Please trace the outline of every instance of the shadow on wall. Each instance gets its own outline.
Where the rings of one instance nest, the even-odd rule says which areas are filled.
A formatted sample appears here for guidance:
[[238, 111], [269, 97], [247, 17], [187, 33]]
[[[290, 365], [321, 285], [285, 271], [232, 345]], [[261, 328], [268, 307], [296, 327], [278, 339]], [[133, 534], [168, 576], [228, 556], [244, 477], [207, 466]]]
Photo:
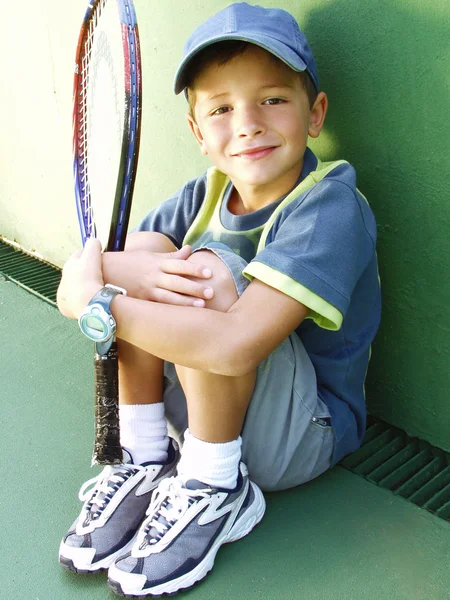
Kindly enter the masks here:
[[450, 119], [448, 115], [450, 102], [450, 17], [447, 0], [436, 0], [429, 6], [418, 0], [360, 2], [360, 0], [332, 0], [322, 7], [311, 10], [305, 19], [299, 19], [313, 45], [322, 87], [329, 94], [330, 106], [322, 143], [313, 146], [323, 159], [344, 158], [356, 166], [359, 188], [367, 197], [377, 217], [379, 235], [378, 252], [383, 293], [383, 317], [367, 379], [367, 396], [370, 411], [396, 425], [445, 449], [450, 451], [449, 355], [450, 341], [450, 314], [448, 299], [450, 295], [450, 205], [448, 192], [450, 177]]

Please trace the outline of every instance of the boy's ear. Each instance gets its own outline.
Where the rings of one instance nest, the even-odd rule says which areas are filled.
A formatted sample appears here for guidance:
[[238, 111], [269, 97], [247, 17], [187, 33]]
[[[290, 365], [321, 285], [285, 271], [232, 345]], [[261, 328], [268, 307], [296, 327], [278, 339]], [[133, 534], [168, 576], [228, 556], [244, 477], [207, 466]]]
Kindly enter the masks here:
[[310, 137], [314, 138], [318, 137], [324, 124], [325, 119], [328, 107], [328, 100], [325, 92], [319, 92], [313, 105], [310, 111], [310, 119], [308, 133]]
[[202, 154], [207, 155], [208, 153], [204, 139], [200, 129], [198, 125], [195, 121], [191, 114], [188, 112], [186, 115], [189, 127], [193, 134], [196, 140], [200, 147]]

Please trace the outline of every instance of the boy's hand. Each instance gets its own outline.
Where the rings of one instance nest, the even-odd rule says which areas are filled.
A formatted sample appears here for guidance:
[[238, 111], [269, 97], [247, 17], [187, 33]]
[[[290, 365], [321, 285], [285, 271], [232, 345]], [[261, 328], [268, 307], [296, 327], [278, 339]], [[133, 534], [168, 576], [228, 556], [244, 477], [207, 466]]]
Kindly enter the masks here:
[[173, 252], [163, 253], [152, 252], [147, 250], [138, 250], [103, 254], [103, 271], [105, 282], [114, 284], [126, 289], [129, 296], [144, 300], [180, 306], [190, 306], [205, 307], [205, 300], [211, 299], [215, 293], [212, 287], [192, 280], [189, 278], [208, 279], [212, 276], [211, 269], [195, 263], [187, 261], [192, 251], [190, 246], [185, 246], [179, 250]]
[[71, 318], [76, 319], [95, 294], [102, 288], [104, 284], [102, 270], [101, 245], [98, 239], [88, 239], [84, 248], [76, 252], [66, 263], [63, 268], [62, 277], [57, 294], [57, 304], [60, 311], [64, 316]]

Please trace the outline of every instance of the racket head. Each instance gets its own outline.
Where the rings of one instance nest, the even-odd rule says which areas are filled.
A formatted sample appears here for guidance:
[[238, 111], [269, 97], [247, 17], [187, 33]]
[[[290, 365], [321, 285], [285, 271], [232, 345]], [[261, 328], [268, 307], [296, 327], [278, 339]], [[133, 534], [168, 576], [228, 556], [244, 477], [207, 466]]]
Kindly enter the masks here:
[[95, 0], [88, 5], [80, 31], [76, 53], [73, 98], [73, 162], [75, 197], [78, 218], [83, 246], [89, 237], [99, 237], [104, 251], [123, 250], [127, 232], [139, 152], [142, 92], [140, 46], [135, 10], [131, 0]]

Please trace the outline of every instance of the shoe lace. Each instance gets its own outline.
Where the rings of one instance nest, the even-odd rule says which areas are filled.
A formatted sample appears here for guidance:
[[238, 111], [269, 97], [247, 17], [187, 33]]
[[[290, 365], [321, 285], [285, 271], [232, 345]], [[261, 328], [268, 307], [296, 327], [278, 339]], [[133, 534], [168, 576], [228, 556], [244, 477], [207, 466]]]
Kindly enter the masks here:
[[169, 530], [186, 512], [195, 501], [201, 498], [208, 497], [212, 491], [212, 488], [197, 489], [191, 490], [186, 488], [182, 480], [177, 477], [172, 477], [164, 480], [160, 483], [154, 494], [146, 513], [148, 517], [142, 526], [144, 537], [139, 548], [142, 550], [147, 546], [156, 544]]
[[83, 502], [88, 501], [85, 507], [85, 510], [88, 516], [88, 520], [94, 520], [100, 517], [100, 516], [115, 494], [129, 478], [141, 470], [146, 468], [139, 465], [123, 464], [105, 467], [98, 476], [92, 478], [84, 483], [79, 492], [79, 499]]

